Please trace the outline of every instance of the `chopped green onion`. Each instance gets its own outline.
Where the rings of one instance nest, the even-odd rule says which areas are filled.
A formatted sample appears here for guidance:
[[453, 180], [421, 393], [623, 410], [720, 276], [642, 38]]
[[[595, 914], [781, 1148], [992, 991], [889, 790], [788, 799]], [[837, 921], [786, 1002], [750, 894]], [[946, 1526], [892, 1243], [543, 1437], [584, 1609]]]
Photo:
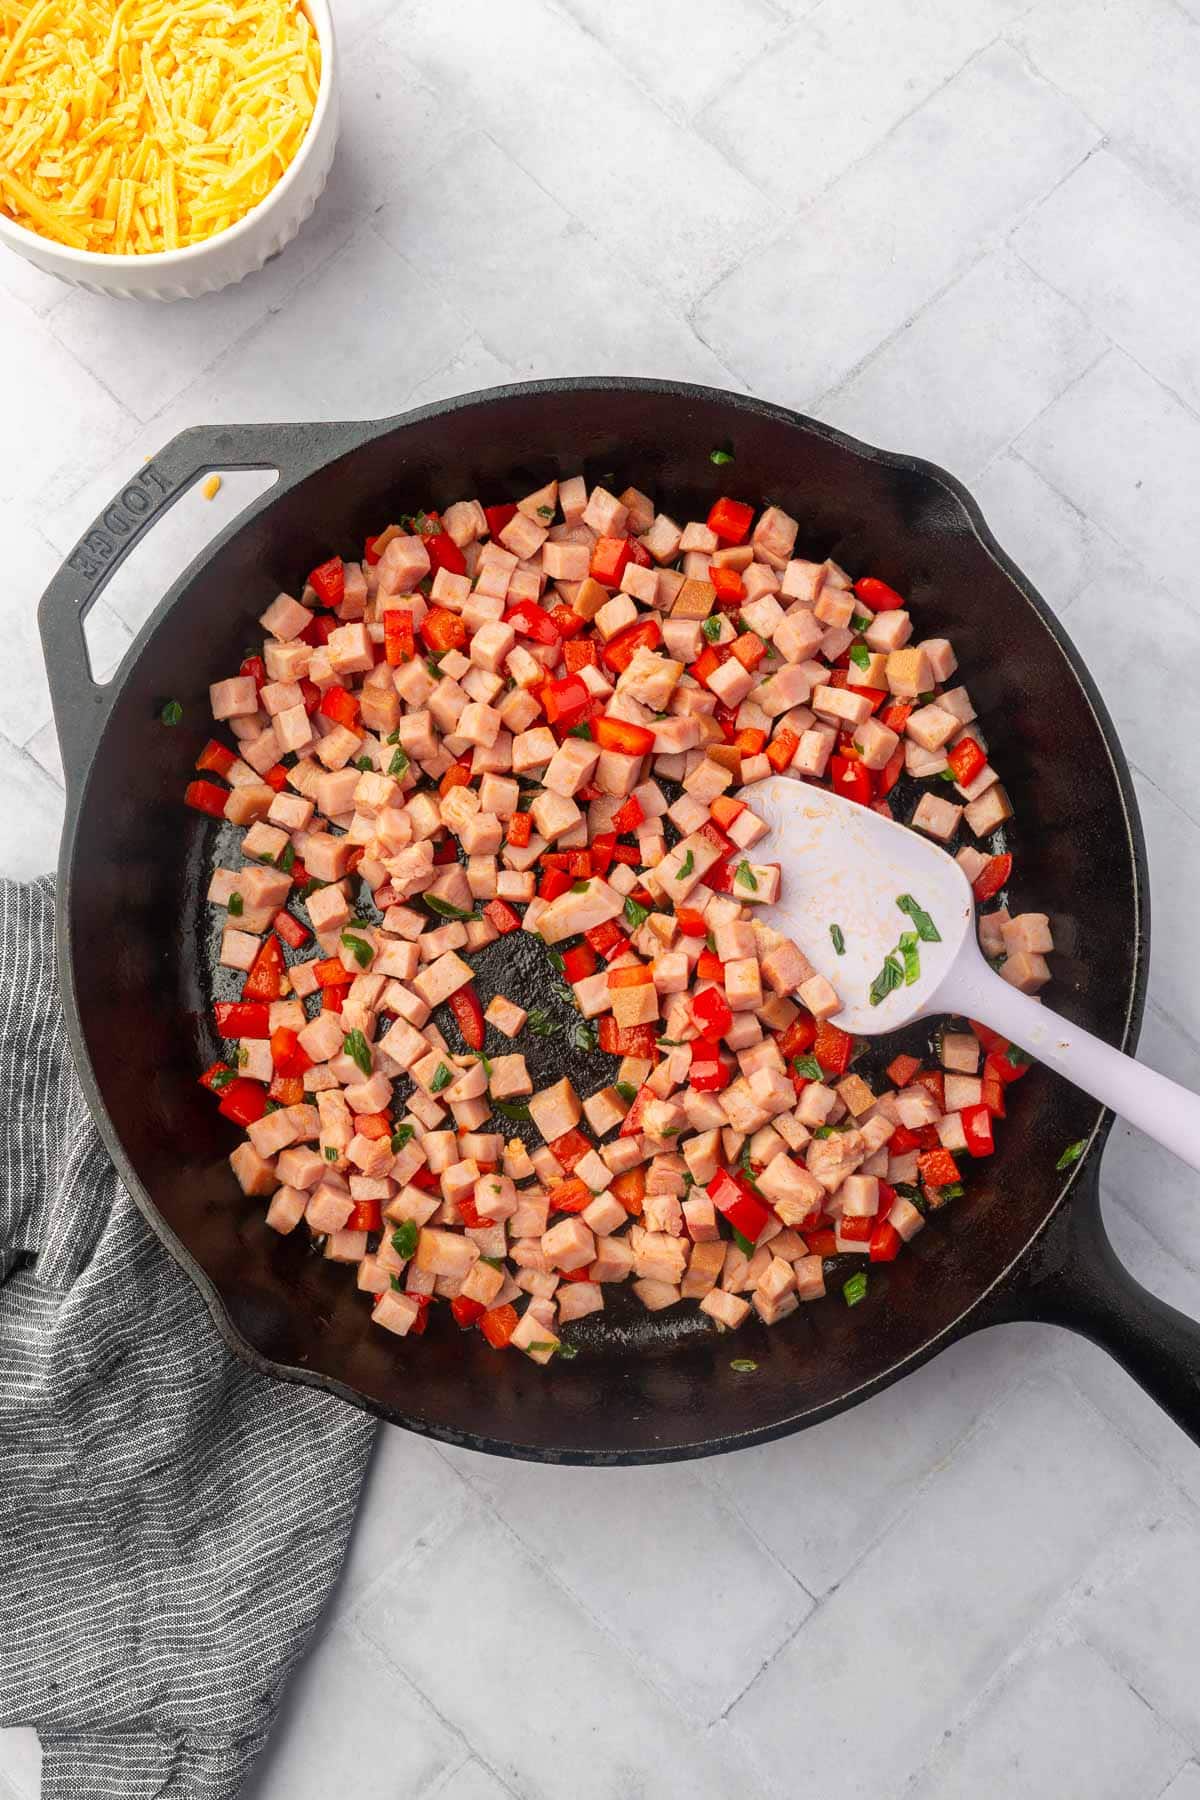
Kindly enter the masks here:
[[903, 958], [905, 985], [913, 985], [919, 978], [921, 973], [919, 949], [919, 941], [916, 933], [903, 933], [899, 941], [899, 949]]
[[492, 1064], [488, 1057], [480, 1052], [477, 1057], [477, 1061], [481, 1064], [487, 1077], [490, 1080], [492, 1073]]
[[949, 767], [937, 772], [937, 778], [948, 784], [955, 784], [957, 781], [957, 777]]
[[410, 768], [410, 760], [406, 752], [401, 748], [397, 748], [394, 753], [388, 765], [387, 772], [388, 776], [402, 776]]
[[335, 1146], [330, 1145], [325, 1147], [324, 1153], [326, 1161], [333, 1162], [338, 1161], [338, 1152]]
[[590, 725], [586, 720], [569, 728], [568, 735], [591, 741], [593, 736]]
[[826, 1123], [816, 1128], [813, 1135], [819, 1139], [827, 1139], [835, 1134], [834, 1128]]
[[355, 1028], [346, 1034], [343, 1046], [345, 1053], [348, 1054], [365, 1076], [370, 1076], [372, 1071], [372, 1050], [361, 1029]]
[[1062, 1171], [1075, 1164], [1082, 1156], [1085, 1148], [1086, 1140], [1081, 1139], [1071, 1144], [1063, 1151], [1055, 1165], [1056, 1171]]
[[645, 923], [649, 915], [649, 909], [635, 901], [630, 897], [626, 897], [624, 904], [624, 917], [632, 930], [637, 930]]
[[294, 866], [296, 853], [294, 845], [289, 841], [285, 846], [277, 861], [277, 867], [283, 872], [290, 873]]
[[896, 898], [896, 906], [911, 919], [919, 938], [925, 942], [941, 942], [941, 935], [930, 916], [910, 894], [904, 894]]
[[693, 872], [694, 866], [694, 853], [689, 849], [680, 865], [677, 874], [677, 879], [683, 879], [689, 876]]
[[824, 1079], [824, 1073], [815, 1055], [809, 1053], [804, 1056], [793, 1059], [793, 1066], [797, 1074], [807, 1079], [820, 1082]]
[[444, 1090], [453, 1081], [453, 1075], [451, 1070], [445, 1062], [439, 1062], [438, 1066], [430, 1083], [430, 1092], [435, 1094]]
[[340, 940], [342, 944], [351, 950], [355, 960], [361, 969], [366, 969], [374, 957], [375, 952], [371, 945], [363, 939], [348, 931], [343, 931]]
[[398, 1153], [410, 1142], [414, 1135], [414, 1127], [407, 1123], [401, 1123], [393, 1133], [390, 1140], [390, 1147], [394, 1155]]
[[850, 623], [853, 630], [860, 632], [867, 630], [870, 626], [871, 620], [864, 615], [860, 614], [854, 614], [851, 619]]
[[854, 644], [850, 647], [849, 654], [850, 659], [858, 669], [867, 669], [870, 665], [871, 653], [865, 645]]
[[354, 766], [361, 772], [370, 772], [374, 766], [372, 759], [368, 756], [364, 755], [354, 760]]
[[904, 970], [893, 953], [889, 953], [869, 990], [869, 999], [872, 1006], [878, 1006], [892, 992], [904, 983]]
[[755, 1247], [751, 1240], [736, 1228], [731, 1227], [733, 1238], [737, 1246], [747, 1258], [753, 1257], [755, 1251]]
[[918, 698], [920, 705], [925, 705], [933, 703], [936, 697], [934, 691], [930, 691], [919, 694]]
[[715, 934], [711, 930], [705, 933], [705, 941], [707, 949], [715, 955], [716, 953], [716, 947]]
[[756, 1361], [745, 1358], [731, 1359], [730, 1365], [731, 1369], [739, 1373], [752, 1373], [757, 1371], [758, 1365]]
[[743, 858], [735, 873], [735, 883], [739, 883], [749, 888], [753, 891], [757, 891], [759, 883], [748, 861]]
[[597, 1039], [595, 1029], [589, 1021], [580, 1019], [575, 1025], [572, 1032], [572, 1044], [574, 1049], [583, 1053], [592, 1053], [597, 1047]]
[[559, 1359], [569, 1361], [575, 1359], [579, 1353], [577, 1346], [568, 1342], [560, 1341], [558, 1345], [557, 1352]]
[[552, 965], [560, 975], [565, 972], [565, 964], [563, 956], [556, 949], [548, 948], [546, 954]]
[[534, 1035], [545, 1036], [553, 1035], [557, 1028], [548, 1014], [542, 1009], [535, 1009], [528, 1014], [526, 1022], [527, 1027]]
[[398, 745], [400, 734], [398, 726], [394, 731], [389, 734], [385, 740], [388, 745]]
[[183, 707], [177, 700], [169, 700], [161, 709], [160, 718], [162, 723], [167, 726], [175, 726], [180, 722], [183, 716]]
[[530, 1120], [531, 1116], [528, 1106], [522, 1102], [514, 1101], [496, 1100], [491, 1103], [493, 1111], [502, 1117], [510, 1120], [519, 1121]]
[[227, 905], [229, 916], [238, 917], [242, 916], [244, 909], [243, 897], [240, 892], [235, 891], [230, 894]]
[[451, 920], [472, 920], [476, 915], [471, 911], [465, 911], [438, 895], [427, 892], [422, 895], [423, 902], [428, 909], [440, 917]]
[[552, 1354], [562, 1348], [561, 1344], [553, 1340], [533, 1341], [526, 1347], [528, 1352], [547, 1352]]
[[1010, 1043], [1005, 1052], [1005, 1058], [1013, 1068], [1020, 1068], [1030, 1066], [1033, 1060], [1029, 1055], [1015, 1045]]
[[536, 508], [540, 517], [548, 519], [553, 519], [555, 514], [555, 507], [547, 505], [543, 505]]
[[208, 1078], [210, 1087], [215, 1090], [223, 1089], [230, 1082], [235, 1079], [234, 1071], [230, 1069], [222, 1069], [216, 1071]]
[[396, 1253], [406, 1259], [412, 1257], [417, 1248], [419, 1232], [415, 1220], [407, 1219], [400, 1223], [392, 1234], [391, 1240], [392, 1246]]
[[394, 1274], [390, 1274], [390, 1286], [393, 1291], [403, 1292], [404, 1290], [402, 1281]]
[[732, 452], [719, 448], [714, 448], [710, 453], [710, 462], [717, 466], [726, 466], [732, 464], [735, 460]]
[[236, 1062], [238, 1067], [244, 1067], [248, 1065], [249, 1059], [249, 1050], [244, 1044], [239, 1046], [236, 1056]]
[[701, 627], [702, 634], [709, 644], [715, 643], [719, 639], [721, 632], [721, 617], [718, 613], [703, 620]]
[[634, 1084], [626, 1081], [618, 1081], [615, 1085], [617, 1091], [620, 1096], [627, 1104], [632, 1105], [637, 1097], [638, 1090]]
[[587, 893], [590, 887], [590, 883], [589, 879], [583, 878], [573, 882], [570, 891], [577, 894]]
[[311, 895], [329, 885], [326, 881], [311, 876], [300, 890], [299, 898], [306, 901]]
[[905, 1183], [894, 1183], [892, 1188], [896, 1194], [914, 1204], [921, 1201], [922, 1195], [918, 1187]]
[[858, 1271], [847, 1279], [843, 1285], [842, 1292], [847, 1305], [852, 1307], [862, 1301], [866, 1296], [868, 1285], [868, 1278], [866, 1272]]
[[840, 956], [845, 955], [845, 941], [843, 932], [839, 924], [833, 923], [829, 928], [832, 942], [836, 952]]

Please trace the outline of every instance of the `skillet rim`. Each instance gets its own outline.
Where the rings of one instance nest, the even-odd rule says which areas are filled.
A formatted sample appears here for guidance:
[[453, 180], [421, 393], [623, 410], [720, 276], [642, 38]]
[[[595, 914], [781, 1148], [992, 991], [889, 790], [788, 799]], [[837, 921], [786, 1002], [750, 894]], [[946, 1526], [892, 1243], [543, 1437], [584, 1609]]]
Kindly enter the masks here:
[[[628, 1466], [690, 1460], [771, 1442], [847, 1410], [913, 1372], [952, 1342], [989, 1322], [984, 1316], [1006, 1290], [1011, 1295], [1065, 1204], [1082, 1182], [1081, 1203], [1097, 1180], [1099, 1155], [1114, 1120], [1111, 1111], [1099, 1106], [1083, 1153], [1045, 1209], [1042, 1219], [998, 1272], [955, 1317], [897, 1360], [830, 1399], [764, 1425], [657, 1447], [559, 1450], [416, 1420], [332, 1375], [270, 1358], [236, 1328], [217, 1286], [164, 1220], [134, 1169], [101, 1096], [81, 1024], [72, 951], [73, 862], [80, 815], [114, 702], [145, 648], [207, 562], [301, 482], [339, 459], [410, 425], [447, 417], [476, 406], [552, 394], [643, 393], [734, 408], [836, 446], [868, 464], [905, 473], [940, 491], [957, 507], [982, 551], [1017, 591], [1062, 651], [1098, 729], [1115, 783], [1131, 866], [1134, 922], [1131, 973], [1119, 1048], [1133, 1051], [1144, 1011], [1149, 963], [1149, 891], [1145, 843], [1130, 770], [1110, 715], [1081, 655], [1040, 593], [995, 538], [975, 497], [956, 476], [927, 459], [874, 446], [793, 409], [749, 395], [707, 385], [639, 377], [595, 376], [547, 378], [480, 389], [376, 420], [260, 424], [249, 429], [263, 444], [298, 433], [330, 449], [288, 470], [283, 456], [242, 459], [237, 467], [280, 467], [280, 479], [245, 508], [190, 561], [140, 628], [105, 689], [107, 699], [80, 774], [67, 773], [67, 802], [58, 865], [55, 933], [59, 979], [70, 1049], [86, 1100], [124, 1185], [160, 1242], [197, 1288], [226, 1347], [259, 1373], [329, 1392], [391, 1424], [444, 1443], [504, 1457], [557, 1465]], [[190, 438], [206, 440], [217, 454], [223, 431], [235, 439], [245, 426], [194, 427], [170, 440], [159, 456]], [[49, 604], [52, 587], [42, 601], [41, 621], [48, 662], [61, 627]], [[94, 602], [118, 565], [115, 560], [87, 597], [82, 612]], [[172, 504], [201, 476], [204, 467], [172, 493]], [[65, 734], [56, 706], [56, 729]]]

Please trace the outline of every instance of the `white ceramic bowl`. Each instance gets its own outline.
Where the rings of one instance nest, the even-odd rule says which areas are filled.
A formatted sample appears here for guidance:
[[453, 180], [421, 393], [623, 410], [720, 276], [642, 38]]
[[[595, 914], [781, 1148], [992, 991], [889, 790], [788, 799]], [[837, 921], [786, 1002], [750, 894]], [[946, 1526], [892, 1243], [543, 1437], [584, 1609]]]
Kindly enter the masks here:
[[334, 30], [329, 0], [303, 0], [321, 48], [321, 78], [315, 110], [298, 152], [282, 178], [257, 206], [227, 230], [188, 248], [140, 255], [118, 255], [78, 250], [32, 232], [0, 212], [0, 242], [40, 269], [72, 285], [115, 298], [167, 301], [198, 297], [236, 283], [259, 269], [288, 244], [311, 214], [326, 184], [335, 151], [338, 121]]

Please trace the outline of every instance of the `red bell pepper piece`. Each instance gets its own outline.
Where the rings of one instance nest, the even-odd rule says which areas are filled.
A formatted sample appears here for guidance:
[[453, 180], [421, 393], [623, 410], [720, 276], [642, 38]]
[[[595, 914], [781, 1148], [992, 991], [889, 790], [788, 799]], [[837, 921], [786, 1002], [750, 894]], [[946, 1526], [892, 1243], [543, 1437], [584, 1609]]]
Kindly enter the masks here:
[[828, 1073], [842, 1075], [848, 1068], [853, 1051], [854, 1037], [826, 1019], [818, 1024], [813, 1041], [813, 1052], [822, 1069]]
[[[710, 645], [705, 646], [698, 657], [688, 668], [688, 673], [701, 685], [708, 687], [710, 679], [728, 658], [729, 653], [725, 646]], [[731, 734], [727, 740], [732, 742], [732, 735], [736, 735], [736, 727], [731, 727]], [[724, 720], [719, 720], [722, 724], [723, 734], [725, 730]]]
[[317, 961], [313, 966], [313, 971], [319, 987], [323, 989], [348, 985], [351, 977], [339, 957], [331, 957]]
[[323, 693], [320, 703], [319, 710], [322, 715], [349, 729], [356, 729], [359, 712], [359, 700], [340, 684], [335, 684]]
[[908, 1085], [920, 1068], [920, 1060], [909, 1055], [900, 1054], [887, 1067], [887, 1076], [896, 1088], [902, 1088]]
[[993, 1117], [1006, 1117], [1004, 1094], [1005, 1085], [988, 1059], [985, 1063], [981, 1079], [981, 1102]]
[[342, 1011], [345, 998], [349, 991], [349, 984], [334, 985], [322, 988], [321, 1010], [338, 1013]]
[[594, 1197], [584, 1180], [572, 1176], [566, 1181], [551, 1188], [548, 1195], [550, 1213], [577, 1214], [585, 1210], [591, 1203]]
[[706, 936], [707, 926], [703, 914], [696, 908], [681, 906], [676, 909], [675, 917], [680, 931], [684, 936], [701, 937]]
[[646, 819], [642, 807], [636, 797], [631, 796], [612, 814], [611, 827], [618, 834], [633, 833]]
[[754, 632], [746, 632], [739, 635], [730, 645], [730, 650], [734, 659], [738, 660], [747, 671], [752, 672], [766, 655], [766, 646], [762, 639]]
[[301, 1077], [312, 1065], [311, 1060], [299, 1042], [297, 1032], [291, 1028], [282, 1026], [274, 1029], [270, 1035], [270, 1047], [273, 1066], [277, 1073], [285, 1077]]
[[223, 1089], [218, 1110], [223, 1116], [238, 1125], [244, 1127], [262, 1118], [266, 1110], [268, 1095], [266, 1088], [258, 1082], [238, 1077]]
[[771, 1216], [766, 1206], [753, 1191], [747, 1181], [725, 1169], [720, 1169], [708, 1185], [708, 1193], [715, 1207], [733, 1228], [752, 1243], [756, 1242]]
[[212, 818], [223, 819], [225, 806], [228, 798], [228, 791], [206, 781], [194, 781], [187, 784], [185, 789], [184, 800], [187, 806]]
[[441, 606], [434, 605], [427, 613], [420, 626], [420, 635], [430, 652], [435, 655], [454, 649], [461, 649], [467, 644], [467, 628], [461, 617]]
[[390, 667], [398, 667], [415, 658], [416, 651], [411, 612], [400, 608], [391, 608], [383, 614], [386, 659]]
[[874, 796], [871, 773], [860, 760], [836, 754], [831, 757], [829, 767], [831, 784], [834, 792], [865, 806], [869, 806]]
[[902, 1246], [903, 1241], [897, 1231], [887, 1220], [883, 1219], [875, 1223], [869, 1242], [869, 1262], [890, 1262], [895, 1260]]
[[497, 898], [487, 903], [484, 908], [484, 915], [501, 935], [520, 929], [521, 919], [507, 902]]
[[563, 643], [563, 662], [568, 673], [576, 673], [585, 666], [599, 666], [599, 649], [596, 643], [590, 639], [584, 640], [572, 639]]
[[217, 1030], [221, 1036], [228, 1039], [237, 1038], [266, 1039], [270, 1036], [269, 1006], [265, 1000], [215, 1002], [214, 1014]]
[[247, 1001], [274, 1001], [280, 997], [285, 966], [282, 949], [278, 939], [272, 933], [265, 938], [247, 975], [242, 991], [242, 1000]]
[[485, 1025], [482, 1005], [473, 983], [468, 983], [450, 995], [449, 1004], [464, 1040], [472, 1050], [481, 1051], [485, 1040]]
[[902, 609], [906, 606], [906, 602], [895, 590], [878, 578], [867, 576], [858, 579], [854, 584], [854, 592], [872, 612]]
[[235, 1073], [226, 1062], [218, 1059], [211, 1064], [198, 1079], [199, 1084], [207, 1088], [210, 1092], [219, 1093], [229, 1084], [229, 1080]]
[[651, 983], [653, 978], [649, 964], [636, 963], [609, 969], [607, 973], [607, 985], [610, 990], [647, 985]]
[[747, 727], [737, 732], [732, 742], [740, 757], [749, 758], [764, 752], [767, 739], [766, 731], [757, 728]]
[[894, 788], [904, 770], [905, 762], [905, 752], [903, 744], [899, 744], [884, 767], [877, 774], [877, 791], [880, 798], [886, 797]]
[[501, 533], [516, 514], [517, 508], [515, 504], [501, 504], [484, 509], [489, 535], [494, 539], [498, 538]]
[[540, 878], [537, 889], [538, 897], [550, 901], [554, 900], [570, 890], [573, 880], [565, 870], [547, 867]]
[[740, 545], [748, 537], [753, 521], [753, 507], [723, 495], [712, 505], [707, 518], [708, 526], [723, 544]]
[[706, 948], [701, 952], [696, 965], [696, 975], [700, 980], [724, 984], [724, 965], [716, 954]]
[[523, 599], [507, 610], [503, 617], [503, 622], [509, 624], [519, 633], [527, 636], [544, 645], [560, 645], [561, 635], [547, 612], [533, 600]]
[[605, 647], [602, 653], [602, 660], [610, 668], [620, 673], [626, 669], [639, 648], [657, 649], [663, 638], [657, 618], [645, 616], [616, 634]]
[[532, 820], [529, 812], [518, 812], [511, 815], [506, 832], [506, 841], [514, 847], [523, 848], [529, 846], [532, 832]]
[[281, 792], [286, 785], [289, 772], [283, 763], [277, 763], [263, 773], [262, 780], [269, 785], [277, 792]]
[[657, 1052], [657, 1030], [653, 1023], [625, 1027], [619, 1026], [611, 1013], [601, 1015], [598, 1021], [599, 1048], [606, 1053], [624, 1057], [632, 1057], [656, 1060]]
[[603, 832], [599, 833], [592, 841], [590, 850], [591, 872], [606, 876], [618, 849], [616, 831]]
[[428, 536], [422, 533], [422, 541], [430, 560], [431, 574], [435, 575], [440, 568], [450, 573], [461, 575], [466, 573], [466, 560], [462, 550], [445, 531], [439, 531], [436, 535]]
[[457, 1202], [464, 1225], [469, 1229], [488, 1229], [496, 1222], [489, 1216], [481, 1215], [472, 1196], [466, 1194]]
[[222, 778], [227, 778], [229, 771], [237, 759], [234, 753], [216, 740], [210, 738], [197, 758], [194, 766], [198, 771], [216, 774]]
[[576, 1166], [593, 1147], [588, 1138], [574, 1127], [557, 1138], [548, 1142], [548, 1147], [556, 1159], [569, 1174], [573, 1172]]
[[639, 757], [651, 754], [655, 741], [653, 732], [637, 724], [601, 715], [592, 721], [591, 726], [593, 741], [603, 750], [617, 751], [626, 755]]
[[960, 1115], [968, 1152], [974, 1157], [984, 1157], [992, 1154], [995, 1147], [990, 1112], [987, 1106], [982, 1104], [963, 1108]]
[[1013, 858], [1011, 854], [1007, 853], [991, 857], [972, 885], [972, 890], [975, 900], [981, 903], [991, 898], [1006, 885], [1011, 875]]
[[628, 937], [612, 919], [601, 925], [587, 929], [584, 933], [585, 940], [597, 954], [608, 960], [628, 947]]
[[[451, 765], [440, 777], [438, 788], [440, 797], [445, 798], [454, 788], [469, 786], [472, 779], [472, 770], [473, 756], [467, 755]], [[446, 860], [455, 860], [451, 857]]]
[[548, 615], [560, 637], [565, 641], [576, 637], [585, 630], [587, 621], [571, 607], [561, 602], [551, 607]]
[[906, 724], [914, 709], [916, 703], [905, 701], [895, 701], [883, 709], [880, 715], [881, 722], [893, 731], [903, 734]]
[[260, 656], [254, 655], [244, 659], [239, 667], [239, 676], [252, 676], [259, 691], [267, 681], [265, 662]]
[[598, 959], [596, 952], [585, 942], [575, 946], [563, 953], [563, 971], [567, 981], [573, 984], [595, 973]]
[[592, 578], [605, 587], [612, 589], [619, 588], [626, 567], [630, 559], [630, 540], [626, 538], [601, 537], [595, 542], [589, 571]]
[[923, 1184], [927, 1187], [941, 1187], [958, 1183], [961, 1179], [959, 1170], [951, 1153], [942, 1147], [928, 1152], [918, 1157], [918, 1168]]
[[818, 1033], [817, 1021], [807, 1012], [801, 1011], [777, 1039], [780, 1051], [786, 1060], [802, 1056], [812, 1048]]
[[485, 1315], [486, 1309], [481, 1302], [460, 1294], [453, 1297], [451, 1301], [451, 1314], [461, 1329], [466, 1329], [480, 1322]]
[[370, 1139], [377, 1139], [391, 1136], [393, 1128], [391, 1118], [387, 1112], [368, 1114], [357, 1114], [354, 1118], [355, 1132]]
[[368, 1200], [356, 1203], [347, 1219], [344, 1229], [353, 1231], [378, 1232], [382, 1230], [382, 1212], [381, 1203], [377, 1200]]
[[272, 1078], [268, 1090], [268, 1098], [276, 1101], [283, 1107], [302, 1104], [306, 1098], [303, 1077], [286, 1077], [276, 1073]]
[[644, 1165], [639, 1165], [614, 1177], [610, 1184], [610, 1191], [620, 1202], [630, 1217], [642, 1217], [646, 1187], [646, 1171]]
[[326, 614], [317, 614], [309, 623], [300, 634], [300, 640], [316, 650], [325, 646], [332, 634], [338, 627], [337, 619]]
[[568, 675], [560, 679], [550, 681], [542, 691], [542, 702], [548, 723], [568, 729], [581, 721], [589, 707], [593, 697], [585, 682], [577, 675]]
[[1032, 1064], [1024, 1063], [1014, 1065], [1006, 1052], [990, 1052], [985, 1060], [985, 1070], [991, 1070], [1002, 1086], [1007, 1087], [1024, 1076]]
[[329, 609], [334, 609], [342, 604], [345, 596], [344, 579], [344, 565], [341, 558], [335, 556], [312, 570], [309, 575], [308, 581], [322, 605]]
[[850, 1242], [860, 1242], [870, 1240], [875, 1229], [876, 1221], [874, 1215], [843, 1215], [839, 1223], [839, 1231], [842, 1238]]
[[272, 922], [272, 928], [291, 948], [298, 949], [308, 941], [310, 934], [306, 927], [285, 909], [281, 909], [275, 916]]
[[735, 569], [719, 565], [711, 564], [708, 571], [708, 578], [716, 591], [717, 604], [723, 609], [736, 607], [745, 598], [745, 587], [741, 576]]
[[733, 1074], [733, 1065], [720, 1054], [712, 1042], [702, 1039], [694, 1042], [691, 1047], [691, 1062], [689, 1074], [689, 1084], [696, 1092], [714, 1092], [723, 1090], [730, 1084]]
[[512, 1304], [505, 1304], [485, 1311], [478, 1322], [478, 1328], [489, 1344], [494, 1348], [506, 1348], [518, 1323], [518, 1315]]
[[896, 1155], [903, 1155], [923, 1147], [920, 1133], [902, 1125], [897, 1125], [892, 1137], [888, 1142], [889, 1152]]
[[947, 752], [947, 762], [960, 786], [969, 786], [987, 764], [986, 755], [974, 738], [964, 737]]
[[716, 988], [706, 988], [692, 998], [691, 1009], [705, 1039], [715, 1041], [732, 1028], [733, 1014], [720, 990]]
[[767, 746], [765, 754], [773, 770], [780, 773], [790, 765], [799, 746], [799, 736], [793, 731], [786, 727], [777, 730], [772, 740]]
[[310, 716], [318, 709], [322, 695], [320, 688], [305, 676], [298, 684], [301, 690], [302, 700], [306, 713]]

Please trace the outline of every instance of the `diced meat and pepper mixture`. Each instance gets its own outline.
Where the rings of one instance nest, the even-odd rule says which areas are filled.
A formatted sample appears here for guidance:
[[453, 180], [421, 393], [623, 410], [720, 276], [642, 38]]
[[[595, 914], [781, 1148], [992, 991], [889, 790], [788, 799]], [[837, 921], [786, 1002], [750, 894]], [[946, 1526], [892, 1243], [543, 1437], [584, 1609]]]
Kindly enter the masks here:
[[[836, 1024], [840, 996], [762, 911], [779, 893], [780, 865], [752, 860], [766, 827], [741, 789], [772, 772], [822, 784], [889, 815], [902, 793], [920, 793], [906, 821], [956, 851], [980, 903], [1004, 898], [1013, 858], [992, 836], [1012, 815], [948, 640], [924, 637], [906, 601], [881, 580], [796, 555], [798, 522], [779, 509], [721, 497], [705, 519], [679, 523], [633, 487], [617, 495], [576, 476], [504, 505], [467, 500], [387, 526], [354, 562], [333, 557], [262, 613], [263, 648], [210, 690], [221, 737], [205, 746], [185, 798], [194, 809], [243, 828], [239, 866], [217, 868], [207, 898], [226, 912], [219, 962], [245, 976], [240, 998], [214, 1007], [227, 1052], [200, 1077], [245, 1136], [229, 1162], [276, 1232], [303, 1230], [328, 1259], [351, 1265], [379, 1326], [400, 1336], [423, 1333], [431, 1301], [447, 1301], [457, 1323], [543, 1363], [574, 1351], [562, 1328], [604, 1308], [607, 1288], [626, 1280], [651, 1311], [694, 1301], [719, 1329], [780, 1320], [836, 1282], [851, 1305], [865, 1294], [866, 1265], [891, 1262], [993, 1146], [993, 1123], [1029, 1059], [979, 1024], [943, 1029], [933, 1058], [896, 1054], [874, 1089], [853, 1066], [863, 1048]], [[503, 992], [481, 1004], [470, 958], [501, 935], [535, 934], [597, 1052], [597, 1089], [581, 1095], [566, 1076], [536, 1092], [520, 1046], [546, 1019]], [[997, 905], [978, 921], [984, 947], [1015, 986], [1032, 993], [1048, 980], [1049, 921]], [[914, 923], [891, 979], [912, 978], [920, 937], [937, 925], [905, 896]]]

